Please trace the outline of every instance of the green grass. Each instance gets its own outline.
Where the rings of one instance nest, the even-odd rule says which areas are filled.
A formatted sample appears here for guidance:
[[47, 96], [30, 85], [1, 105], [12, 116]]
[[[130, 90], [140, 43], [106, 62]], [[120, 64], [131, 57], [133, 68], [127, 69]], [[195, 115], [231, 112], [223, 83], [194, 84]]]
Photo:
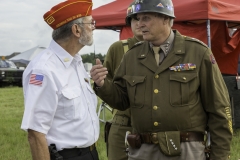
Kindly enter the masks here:
[[[23, 96], [22, 88], [16, 87], [8, 87], [6, 88], [0, 88], [0, 160], [31, 160], [30, 150], [27, 138], [27, 133], [20, 129], [23, 113], [24, 109]], [[104, 140], [104, 136], [103, 131], [104, 127], [104, 123], [101, 122], [100, 125], [101, 129], [100, 133], [100, 137], [97, 143], [97, 147], [99, 154], [100, 160], [107, 160], [106, 155], [106, 148]], [[110, 119], [112, 114], [108, 111], [106, 111], [106, 119]], [[99, 104], [101, 101], [99, 99]]]
[[[6, 88], [0, 88], [0, 160], [31, 160], [30, 148], [27, 139], [27, 133], [20, 129], [24, 108], [23, 101], [23, 97], [22, 88], [14, 87], [8, 87]], [[236, 160], [240, 159], [240, 129], [234, 131], [233, 140], [231, 146], [231, 160]], [[101, 128], [100, 137], [97, 143], [97, 147], [99, 154], [100, 160], [107, 160], [106, 155], [106, 148], [104, 140], [104, 133], [103, 131], [104, 127], [104, 123], [101, 122], [100, 125]], [[110, 119], [112, 114], [108, 111], [106, 111], [106, 119]], [[101, 102], [99, 99], [99, 103]]]

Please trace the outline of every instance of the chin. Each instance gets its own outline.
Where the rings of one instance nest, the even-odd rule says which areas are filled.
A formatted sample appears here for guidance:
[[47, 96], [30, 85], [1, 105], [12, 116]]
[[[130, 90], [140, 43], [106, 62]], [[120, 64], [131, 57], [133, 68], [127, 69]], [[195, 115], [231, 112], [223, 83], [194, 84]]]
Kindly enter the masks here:
[[151, 39], [148, 37], [143, 36], [143, 40], [145, 41], [149, 41]]
[[92, 41], [88, 43], [87, 46], [92, 46], [93, 42], [94, 41]]

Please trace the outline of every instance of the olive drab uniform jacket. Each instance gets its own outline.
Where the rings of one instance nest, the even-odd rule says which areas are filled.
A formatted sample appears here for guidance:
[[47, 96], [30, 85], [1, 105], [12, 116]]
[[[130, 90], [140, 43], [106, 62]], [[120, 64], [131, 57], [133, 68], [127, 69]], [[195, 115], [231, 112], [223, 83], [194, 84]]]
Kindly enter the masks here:
[[139, 42], [125, 54], [121, 63], [112, 82], [107, 80], [101, 88], [94, 88], [98, 96], [111, 106], [118, 109], [123, 110], [130, 107], [131, 111], [132, 125], [133, 129], [138, 133], [169, 131], [197, 131], [204, 132], [208, 125], [211, 136], [211, 159], [226, 160], [230, 153], [230, 144], [232, 136], [232, 123], [230, 107], [229, 95], [218, 66], [210, 49], [203, 43], [195, 39], [181, 35], [178, 31], [174, 31], [175, 35], [172, 48], [160, 66], [157, 66], [152, 49], [150, 47], [148, 42]]
[[[132, 38], [128, 38], [126, 43], [121, 41], [118, 41], [112, 44], [109, 49], [104, 62], [103, 66], [104, 66], [109, 69], [108, 70], [107, 79], [112, 80], [121, 61], [126, 51], [124, 51], [125, 44], [126, 45], [127, 45], [129, 49], [133, 46], [135, 46], [133, 45], [139, 41], [134, 37]], [[117, 111], [117, 113], [115, 114], [122, 115], [130, 117], [130, 110], [128, 109], [124, 111]]]

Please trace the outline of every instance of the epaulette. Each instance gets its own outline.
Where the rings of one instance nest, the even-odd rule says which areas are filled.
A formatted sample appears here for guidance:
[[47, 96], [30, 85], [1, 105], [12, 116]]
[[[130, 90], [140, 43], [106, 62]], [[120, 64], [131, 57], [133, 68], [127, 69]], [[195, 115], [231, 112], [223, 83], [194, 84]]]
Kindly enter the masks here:
[[184, 36], [185, 40], [196, 42], [197, 42], [206, 47], [208, 47], [206, 44], [198, 39], [192, 37]]
[[144, 41], [140, 41], [136, 43], [133, 45], [136, 46], [144, 43]]
[[140, 41], [136, 43], [129, 49], [130, 50], [144, 43], [144, 41]]

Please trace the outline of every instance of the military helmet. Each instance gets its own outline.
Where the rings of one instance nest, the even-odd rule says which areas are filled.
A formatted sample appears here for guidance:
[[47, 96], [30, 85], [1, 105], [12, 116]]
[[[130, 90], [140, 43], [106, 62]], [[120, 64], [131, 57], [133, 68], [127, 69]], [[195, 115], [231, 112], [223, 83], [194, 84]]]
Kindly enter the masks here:
[[170, 17], [175, 18], [174, 11], [174, 9], [173, 4], [171, 0], [134, 0], [130, 5], [127, 10], [127, 16], [125, 20], [127, 25], [130, 25], [131, 23], [131, 16], [138, 13], [151, 12], [159, 13], [165, 15], [166, 15]]
[[129, 26], [131, 25], [131, 21], [132, 17], [130, 17], [134, 14], [132, 10], [133, 10], [132, 7], [134, 6], [135, 2], [135, 0], [129, 5], [129, 7], [127, 9], [127, 15], [125, 19], [126, 25], [130, 25]]

